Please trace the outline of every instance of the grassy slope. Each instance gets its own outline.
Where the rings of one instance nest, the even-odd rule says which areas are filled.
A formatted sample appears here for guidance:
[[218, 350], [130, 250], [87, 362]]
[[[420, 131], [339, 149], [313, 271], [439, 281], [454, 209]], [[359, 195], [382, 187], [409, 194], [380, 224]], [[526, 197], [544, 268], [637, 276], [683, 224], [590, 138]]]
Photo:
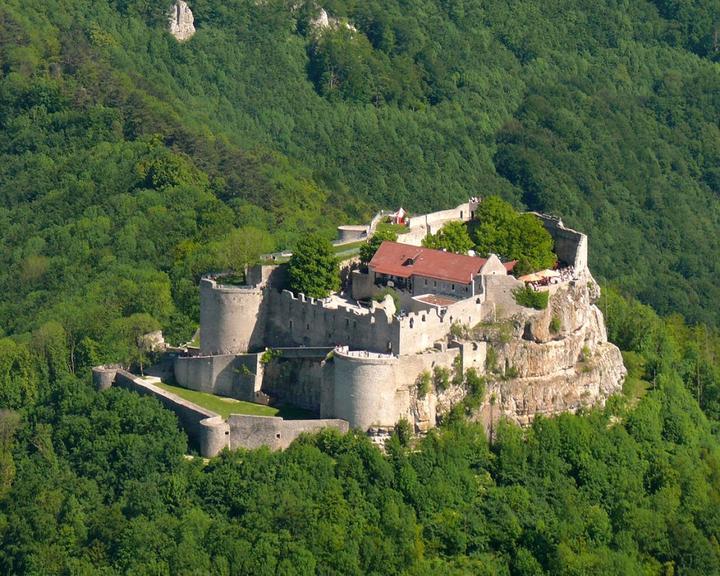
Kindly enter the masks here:
[[293, 407], [275, 407], [252, 403], [192, 390], [165, 383], [157, 383], [158, 386], [181, 397], [216, 413], [225, 418], [232, 414], [240, 414], [262, 416], [276, 416], [288, 419], [315, 418], [316, 416], [307, 411]]

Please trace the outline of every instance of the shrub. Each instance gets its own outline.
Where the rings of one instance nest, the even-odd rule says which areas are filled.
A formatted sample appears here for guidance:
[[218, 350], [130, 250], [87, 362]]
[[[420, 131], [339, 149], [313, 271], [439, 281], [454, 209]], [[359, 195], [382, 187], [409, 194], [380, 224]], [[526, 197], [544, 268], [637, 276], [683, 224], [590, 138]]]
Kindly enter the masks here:
[[526, 284], [525, 286], [514, 289], [512, 293], [517, 304], [530, 308], [541, 310], [547, 308], [549, 299], [549, 293], [545, 291], [536, 291]]
[[435, 387], [436, 391], [441, 392], [445, 390], [449, 387], [450, 381], [450, 370], [444, 367], [439, 366], [435, 366], [433, 370], [433, 383]]
[[416, 380], [417, 392], [418, 398], [424, 398], [430, 390], [431, 380], [432, 380], [430, 372], [426, 370], [419, 374]]
[[400, 311], [400, 298], [399, 294], [396, 290], [392, 288], [386, 287], [377, 293], [373, 298], [376, 302], [382, 302], [388, 294], [392, 297], [395, 307], [396, 311]]
[[549, 329], [551, 333], [556, 334], [560, 332], [561, 328], [561, 322], [559, 317], [557, 316], [553, 316], [551, 320], [549, 325]]

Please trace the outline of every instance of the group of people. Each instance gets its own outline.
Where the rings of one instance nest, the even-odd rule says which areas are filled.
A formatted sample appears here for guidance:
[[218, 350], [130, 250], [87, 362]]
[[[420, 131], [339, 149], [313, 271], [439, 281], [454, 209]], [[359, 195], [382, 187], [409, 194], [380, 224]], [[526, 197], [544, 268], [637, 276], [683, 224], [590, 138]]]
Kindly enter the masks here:
[[545, 286], [565, 283], [570, 281], [575, 278], [574, 268], [572, 265], [558, 270], [556, 275], [549, 275], [543, 278], [526, 283], [536, 291]]

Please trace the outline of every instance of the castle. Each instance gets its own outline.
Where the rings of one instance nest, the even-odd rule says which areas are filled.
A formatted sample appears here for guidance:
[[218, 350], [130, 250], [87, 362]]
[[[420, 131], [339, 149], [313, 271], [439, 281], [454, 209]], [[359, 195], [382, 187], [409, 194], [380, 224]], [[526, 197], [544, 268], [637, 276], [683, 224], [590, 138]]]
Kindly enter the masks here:
[[[593, 303], [600, 292], [587, 267], [587, 236], [565, 227], [560, 219], [536, 214], [551, 235], [562, 272], [540, 289], [549, 291], [549, 307], [541, 311], [518, 305], [513, 292], [526, 284], [509, 273], [515, 263], [442, 252], [419, 246], [423, 238], [451, 220], [470, 221], [478, 204], [476, 198], [453, 209], [408, 219], [406, 231], [396, 242], [383, 242], [365, 270], [346, 270], [345, 290], [321, 301], [287, 291], [284, 265], [260, 265], [247, 270], [245, 286], [223, 284], [223, 275], [208, 275], [200, 281], [200, 349], [174, 359], [174, 380], [183, 387], [254, 402], [292, 404], [314, 412], [321, 419], [300, 421], [233, 415], [226, 422], [203, 413], [191, 420], [190, 428], [199, 429], [201, 452], [210, 456], [222, 447], [287, 446], [299, 433], [327, 426], [360, 429], [382, 438], [402, 419], [408, 420], [418, 432], [425, 431], [466, 394], [460, 383], [422, 392], [417, 384], [424, 375], [440, 372], [464, 374], [470, 367], [487, 378], [487, 392], [475, 416], [490, 424], [502, 416], [526, 425], [536, 413], [551, 414], [601, 402], [620, 388], [625, 372], [619, 350], [607, 341], [602, 314]], [[341, 226], [341, 242], [368, 238], [385, 215], [380, 213], [369, 226]], [[396, 296], [377, 303], [373, 298], [390, 287]]]

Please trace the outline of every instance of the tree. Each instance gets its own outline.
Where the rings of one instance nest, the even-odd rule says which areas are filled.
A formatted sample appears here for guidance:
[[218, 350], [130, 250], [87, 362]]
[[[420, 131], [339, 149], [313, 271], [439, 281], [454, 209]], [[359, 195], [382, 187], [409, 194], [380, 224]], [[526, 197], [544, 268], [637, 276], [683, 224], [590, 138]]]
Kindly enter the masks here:
[[371, 238], [364, 244], [360, 248], [359, 258], [362, 263], [366, 265], [373, 257], [382, 243], [385, 241], [397, 241], [397, 233], [390, 229], [382, 229], [375, 232]]
[[261, 255], [272, 250], [273, 244], [268, 232], [249, 226], [233, 230], [222, 240], [218, 248], [218, 256], [221, 264], [239, 274], [243, 273], [246, 267], [257, 263]]
[[553, 239], [533, 214], [521, 214], [515, 211], [510, 204], [496, 196], [490, 196], [480, 203], [475, 213], [475, 221], [471, 223], [471, 236], [475, 243], [476, 250], [482, 255], [486, 256], [493, 252], [505, 260], [517, 260], [523, 263], [524, 273], [527, 269], [536, 270], [553, 267], [557, 259], [553, 251]]
[[340, 287], [340, 278], [337, 258], [329, 241], [317, 234], [312, 234], [299, 242], [290, 260], [288, 267], [291, 291], [302, 293], [309, 297], [318, 298], [323, 298]]
[[465, 223], [457, 221], [452, 221], [445, 224], [436, 234], [428, 236], [422, 241], [423, 246], [431, 248], [444, 250], [459, 254], [465, 254], [475, 246], [469, 234]]

